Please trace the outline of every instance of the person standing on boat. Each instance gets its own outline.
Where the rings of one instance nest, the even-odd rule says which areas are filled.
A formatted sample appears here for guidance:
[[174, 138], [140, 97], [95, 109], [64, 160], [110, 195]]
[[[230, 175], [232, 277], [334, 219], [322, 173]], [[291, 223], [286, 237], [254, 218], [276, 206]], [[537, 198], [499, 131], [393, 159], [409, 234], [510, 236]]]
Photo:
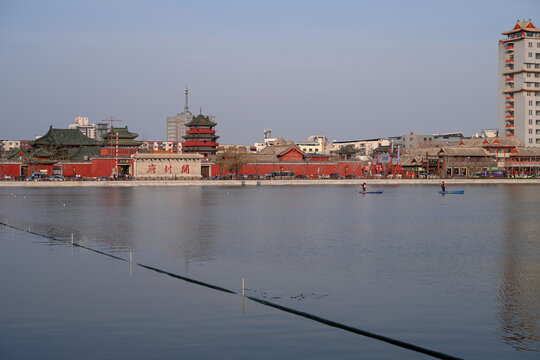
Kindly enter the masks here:
[[365, 182], [362, 184], [362, 190], [365, 194], [367, 186]]
[[446, 187], [444, 180], [441, 184], [441, 189], [444, 193], [446, 190], [445, 191]]

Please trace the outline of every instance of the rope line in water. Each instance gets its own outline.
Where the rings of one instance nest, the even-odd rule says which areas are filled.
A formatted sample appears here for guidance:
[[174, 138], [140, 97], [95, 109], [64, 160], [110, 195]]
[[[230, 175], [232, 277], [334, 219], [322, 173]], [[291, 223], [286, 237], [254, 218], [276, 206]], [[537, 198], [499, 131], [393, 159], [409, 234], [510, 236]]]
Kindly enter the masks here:
[[375, 339], [417, 352], [432, 356], [440, 359], [451, 360], [460, 360], [462, 359], [449, 355], [428, 349], [405, 342], [374, 333], [363, 330], [346, 325], [327, 319], [308, 313], [297, 310], [273, 303], [266, 300], [248, 296], [245, 296], [249, 299], [258, 303], [271, 307], [302, 317], [327, 325], [333, 327]]
[[[280, 305], [261, 299], [249, 296], [244, 296], [250, 300], [266, 306], [270, 307], [292, 314], [309, 319], [322, 324], [381, 341], [406, 349], [425, 354], [439, 359], [450, 360], [460, 360], [462, 359], [446, 354], [425, 348], [419, 346], [353, 327], [327, 319], [311, 314]], [[158, 268], [138, 263], [134, 263], [143, 268], [176, 278], [184, 281], [216, 290], [231, 294], [237, 294], [237, 292], [215, 285], [203, 282], [176, 274]], [[61, 242], [122, 261], [129, 262], [129, 260], [92, 248], [86, 246], [34, 232], [1, 222], [0, 225], [52, 240]]]

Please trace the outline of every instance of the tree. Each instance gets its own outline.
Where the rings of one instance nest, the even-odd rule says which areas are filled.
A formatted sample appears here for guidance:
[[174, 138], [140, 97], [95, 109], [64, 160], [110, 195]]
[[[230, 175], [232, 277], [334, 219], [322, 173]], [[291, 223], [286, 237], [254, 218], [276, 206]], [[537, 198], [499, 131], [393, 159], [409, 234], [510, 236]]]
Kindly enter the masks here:
[[248, 164], [248, 158], [246, 153], [242, 153], [237, 149], [230, 149], [216, 155], [216, 163], [220, 168], [224, 169], [229, 173], [234, 173], [236, 177], [244, 165]]
[[54, 138], [50, 138], [47, 142], [47, 145], [43, 146], [45, 150], [53, 154], [52, 157], [53, 159], [62, 160], [68, 160], [69, 158], [69, 152], [67, 148], [62, 144], [57, 144]]

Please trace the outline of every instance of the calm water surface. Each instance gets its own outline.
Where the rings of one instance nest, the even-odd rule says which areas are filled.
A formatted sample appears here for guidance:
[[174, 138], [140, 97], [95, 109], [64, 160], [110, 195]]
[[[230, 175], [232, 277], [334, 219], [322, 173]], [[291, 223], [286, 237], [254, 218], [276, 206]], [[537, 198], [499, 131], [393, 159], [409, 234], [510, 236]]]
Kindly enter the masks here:
[[[383, 195], [359, 195], [353, 186], [221, 187], [159, 188], [0, 188], [0, 221], [70, 242], [72, 232], [77, 243], [128, 259], [131, 250], [135, 261], [239, 292], [244, 277], [248, 294], [339, 322], [458, 357], [470, 359], [540, 359], [540, 185], [461, 186], [466, 195], [439, 195], [435, 186], [385, 186]], [[0, 227], [0, 282], [3, 290], [0, 299], [0, 354], [12, 358], [118, 358], [168, 358], [181, 356], [185, 358], [331, 358], [414, 359], [430, 357], [290, 315], [250, 301], [152, 272], [111, 258], [9, 228]]]

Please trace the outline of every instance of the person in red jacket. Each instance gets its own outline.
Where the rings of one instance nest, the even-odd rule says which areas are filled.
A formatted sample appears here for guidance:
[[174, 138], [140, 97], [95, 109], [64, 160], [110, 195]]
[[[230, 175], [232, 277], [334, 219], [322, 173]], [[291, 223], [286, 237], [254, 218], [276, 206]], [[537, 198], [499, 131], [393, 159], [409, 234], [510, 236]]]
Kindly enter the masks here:
[[362, 186], [362, 191], [365, 192], [366, 192], [367, 185], [365, 184], [367, 183], [363, 183]]
[[441, 190], [444, 192], [446, 188], [446, 186], [444, 180], [441, 184]]

